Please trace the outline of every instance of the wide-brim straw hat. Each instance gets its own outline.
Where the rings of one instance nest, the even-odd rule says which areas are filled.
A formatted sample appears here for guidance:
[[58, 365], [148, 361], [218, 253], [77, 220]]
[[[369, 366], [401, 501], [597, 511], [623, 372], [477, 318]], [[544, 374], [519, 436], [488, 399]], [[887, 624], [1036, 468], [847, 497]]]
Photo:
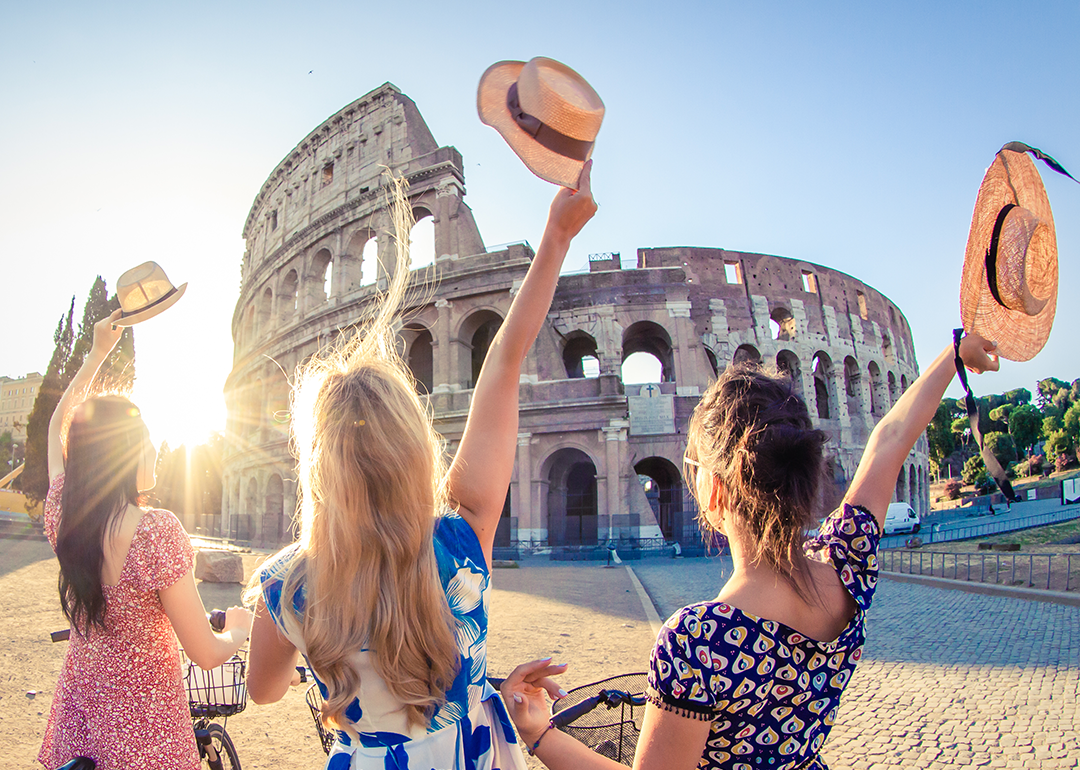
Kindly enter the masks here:
[[1007, 149], [1008, 144], [996, 156], [983, 180], [977, 196], [966, 252], [960, 292], [961, 314], [964, 329], [997, 343], [997, 355], [1015, 361], [1029, 361], [1043, 348], [1049, 336], [1055, 315], [1058, 284], [1058, 260], [1056, 236], [1050, 204], [1040, 175], [1031, 157], [1025, 152]]
[[477, 106], [481, 121], [495, 128], [532, 172], [547, 181], [576, 190], [583, 166], [590, 158], [604, 115], [604, 104], [594, 89], [573, 69], [553, 59], [537, 57], [528, 62], [504, 61], [490, 66], [482, 76], [478, 87]]
[[187, 287], [187, 282], [175, 288], [162, 268], [155, 262], [148, 261], [123, 273], [117, 281], [116, 290], [121, 307], [121, 318], [114, 323], [119, 327], [129, 327], [147, 320], [160, 314], [176, 303], [183, 295]]

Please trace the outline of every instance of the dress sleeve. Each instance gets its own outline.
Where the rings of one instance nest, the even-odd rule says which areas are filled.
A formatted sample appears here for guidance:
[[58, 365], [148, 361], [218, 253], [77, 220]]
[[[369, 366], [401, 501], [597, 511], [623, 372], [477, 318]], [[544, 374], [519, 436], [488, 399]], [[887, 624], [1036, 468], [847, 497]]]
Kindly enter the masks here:
[[61, 473], [51, 481], [44, 505], [44, 531], [55, 552], [58, 526], [60, 522], [62, 493], [65, 475]]
[[878, 579], [879, 566], [877, 556], [880, 538], [880, 528], [874, 516], [865, 508], [845, 503], [823, 521], [818, 536], [808, 543], [809, 550], [824, 550], [830, 558], [840, 578], [862, 610], [868, 610], [872, 602]]
[[[294, 545], [271, 559], [260, 568], [260, 581], [263, 600], [272, 619], [284, 635], [289, 636], [282, 617], [282, 599], [285, 578], [297, 553], [297, 546]], [[303, 614], [306, 595], [304, 586], [300, 585], [294, 595], [293, 605], [295, 613]]]
[[169, 511], [156, 509], [145, 512], [144, 516], [140, 557], [142, 562], [140, 572], [148, 590], [157, 591], [171, 586], [193, 568], [194, 558], [194, 551], [188, 535], [175, 515]]
[[670, 617], [659, 633], [650, 664], [648, 698], [658, 708], [689, 718], [710, 722], [716, 712], [726, 706], [742, 679], [736, 672], [746, 671], [754, 664], [753, 658], [739, 649], [750, 631], [732, 617], [733, 608], [721, 602], [706, 602], [685, 607]]

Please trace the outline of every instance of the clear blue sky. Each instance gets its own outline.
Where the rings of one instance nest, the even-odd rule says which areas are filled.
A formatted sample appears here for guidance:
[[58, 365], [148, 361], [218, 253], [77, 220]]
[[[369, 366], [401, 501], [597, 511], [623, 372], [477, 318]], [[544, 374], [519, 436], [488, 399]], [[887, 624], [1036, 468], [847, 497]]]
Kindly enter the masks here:
[[[0, 89], [1, 105], [0, 239], [7, 314], [0, 374], [45, 371], [56, 321], [74, 293], [79, 309], [96, 273], [113, 285], [122, 270], [152, 258], [190, 288], [177, 308], [137, 330], [139, 397], [156, 438], [178, 439], [224, 423], [221, 389], [231, 364], [230, 320], [237, 295], [244, 218], [261, 184], [284, 155], [327, 116], [388, 80], [414, 99], [440, 144], [457, 146], [466, 160], [467, 197], [486, 242], [538, 241], [553, 188], [529, 174], [495, 132], [476, 119], [475, 90], [479, 75], [494, 61], [545, 55], [564, 61], [589, 78], [608, 109], [595, 154], [594, 187], [601, 209], [570, 252], [567, 269], [583, 268], [589, 252], [619, 251], [629, 259], [639, 247], [697, 245], [777, 254], [816, 262], [853, 274], [886, 294], [906, 312], [923, 366], [946, 344], [958, 318], [958, 284], [971, 213], [981, 176], [1002, 143], [1017, 139], [1047, 151], [1080, 177], [1080, 61], [1076, 55], [1080, 4], [1071, 2], [739, 3], [588, 2], [543, 3], [188, 3], [163, 9], [153, 3], [8, 3], [0, 12]], [[1033, 386], [1040, 377], [1080, 378], [1075, 348], [1080, 312], [1070, 299], [1080, 285], [1080, 186], [1044, 170], [1058, 231], [1061, 282], [1057, 321], [1047, 349], [1030, 364], [1004, 364], [1001, 375], [975, 379], [979, 393]]]

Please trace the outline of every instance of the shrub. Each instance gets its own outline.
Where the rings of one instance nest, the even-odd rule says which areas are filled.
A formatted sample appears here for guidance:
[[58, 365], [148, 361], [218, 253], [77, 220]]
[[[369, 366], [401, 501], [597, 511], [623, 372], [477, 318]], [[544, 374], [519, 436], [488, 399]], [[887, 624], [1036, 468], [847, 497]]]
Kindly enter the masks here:
[[950, 479], [945, 485], [944, 490], [946, 499], [955, 500], [959, 498], [963, 483], [958, 479]]
[[973, 485], [977, 485], [980, 479], [984, 479], [987, 474], [984, 462], [980, 455], [974, 455], [965, 462], [962, 472], [962, 479], [965, 484]]

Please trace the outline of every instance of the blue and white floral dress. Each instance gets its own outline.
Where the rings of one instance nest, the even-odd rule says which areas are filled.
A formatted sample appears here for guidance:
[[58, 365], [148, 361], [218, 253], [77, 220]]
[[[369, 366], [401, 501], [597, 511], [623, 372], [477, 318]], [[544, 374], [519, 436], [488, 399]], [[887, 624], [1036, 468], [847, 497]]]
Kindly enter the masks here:
[[[461, 658], [459, 671], [442, 707], [438, 708], [427, 728], [408, 724], [402, 704], [392, 695], [375, 669], [372, 653], [366, 649], [356, 652], [352, 661], [362, 677], [360, 691], [344, 713], [350, 729], [340, 731], [328, 757], [327, 770], [371, 768], [384, 770], [524, 770], [525, 765], [507, 709], [486, 678], [486, 641], [490, 574], [477, 537], [467, 522], [453, 512], [437, 519], [433, 543], [441, 581], [455, 624], [455, 634]], [[277, 628], [306, 656], [306, 647], [294, 623], [287, 629], [281, 615], [281, 599], [284, 579], [297, 550], [289, 548], [262, 570], [262, 595]], [[302, 612], [306, 594], [302, 585], [295, 594], [294, 607]], [[315, 677], [325, 696], [325, 685]]]

